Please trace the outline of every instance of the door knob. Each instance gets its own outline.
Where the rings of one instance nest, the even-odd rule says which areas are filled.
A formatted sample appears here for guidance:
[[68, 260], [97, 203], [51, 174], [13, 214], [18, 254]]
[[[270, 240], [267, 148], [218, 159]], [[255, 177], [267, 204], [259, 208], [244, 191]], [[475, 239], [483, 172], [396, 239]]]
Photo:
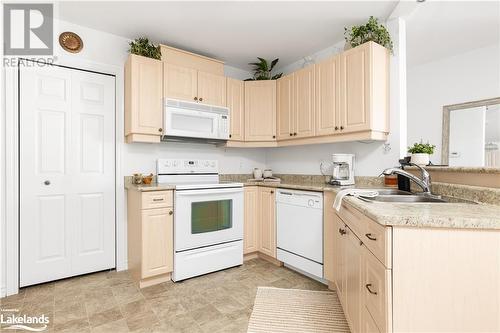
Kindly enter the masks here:
[[45, 180], [44, 183], [44, 185], [50, 185], [50, 181], [49, 180]]

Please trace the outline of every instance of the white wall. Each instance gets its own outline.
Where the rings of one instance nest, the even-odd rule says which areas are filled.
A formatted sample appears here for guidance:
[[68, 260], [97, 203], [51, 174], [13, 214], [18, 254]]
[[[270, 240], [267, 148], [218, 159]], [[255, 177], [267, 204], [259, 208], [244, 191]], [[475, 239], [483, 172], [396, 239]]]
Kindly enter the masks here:
[[436, 150], [430, 161], [436, 164], [441, 163], [442, 119], [442, 106], [500, 96], [500, 48], [498, 43], [487, 47], [473, 50], [469, 52], [427, 63], [408, 69], [408, 144], [422, 140], [436, 145]]
[[[391, 58], [390, 79], [391, 86], [390, 101], [390, 133], [387, 142], [356, 142], [274, 148], [269, 148], [267, 152], [267, 164], [274, 172], [279, 173], [320, 174], [319, 163], [323, 160], [331, 160], [331, 153], [354, 153], [356, 157], [355, 175], [364, 176], [378, 176], [383, 169], [397, 165], [399, 159], [402, 155], [401, 147], [405, 147], [406, 143], [406, 55], [405, 22], [401, 19], [395, 19], [387, 22], [387, 27], [391, 34], [395, 46], [394, 54]], [[343, 51], [344, 42], [341, 41], [310, 56], [315, 64], [326, 58]], [[303, 59], [278, 70], [286, 74], [303, 67], [304, 63]]]

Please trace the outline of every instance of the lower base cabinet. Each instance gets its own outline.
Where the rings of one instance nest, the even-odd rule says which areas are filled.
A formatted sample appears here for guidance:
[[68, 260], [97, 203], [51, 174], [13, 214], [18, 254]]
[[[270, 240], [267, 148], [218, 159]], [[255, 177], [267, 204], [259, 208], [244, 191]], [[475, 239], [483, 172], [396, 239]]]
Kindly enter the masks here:
[[128, 208], [127, 212], [128, 218], [128, 266], [132, 276], [138, 283], [141, 288], [170, 280], [170, 274], [173, 270], [173, 191], [157, 191], [143, 192], [132, 190], [128, 190]]
[[276, 224], [275, 201], [275, 188], [256, 186], [245, 187], [245, 195], [244, 232], [244, 254], [255, 252], [259, 252], [271, 258], [276, 258]]

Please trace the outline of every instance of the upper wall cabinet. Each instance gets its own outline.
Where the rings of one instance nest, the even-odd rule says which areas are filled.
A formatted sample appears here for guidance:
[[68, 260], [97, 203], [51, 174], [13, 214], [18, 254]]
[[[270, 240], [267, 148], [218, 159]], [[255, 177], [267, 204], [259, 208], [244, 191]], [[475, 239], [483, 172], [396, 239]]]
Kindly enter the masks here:
[[244, 82], [236, 79], [227, 78], [226, 86], [227, 88], [226, 100], [226, 104], [230, 111], [230, 132], [229, 136], [230, 140], [239, 141], [244, 141]]
[[294, 93], [294, 75], [293, 73], [277, 79], [277, 140], [283, 140], [292, 139], [294, 134], [294, 108], [295, 104]]
[[276, 80], [262, 80], [260, 81], [246, 81], [245, 84], [245, 141], [260, 142], [276, 141]]
[[341, 89], [340, 118], [340, 128], [341, 132], [355, 132], [371, 130], [371, 131], [388, 132], [389, 110], [389, 51], [385, 48], [373, 42], [369, 42], [362, 45], [342, 53], [340, 57], [341, 65], [340, 85]]
[[340, 129], [340, 116], [339, 112], [340, 96], [340, 56], [335, 56], [316, 64], [315, 71], [315, 94], [316, 100], [315, 105], [316, 135], [331, 135], [337, 133]]
[[315, 84], [314, 80], [315, 74], [315, 66], [313, 65], [302, 69], [294, 73], [294, 100], [295, 110], [294, 137], [301, 138], [314, 136], [315, 132], [315, 125], [314, 120], [315, 116], [314, 112], [315, 94]]
[[200, 71], [191, 68], [165, 63], [164, 68], [163, 82], [164, 88], [164, 96], [167, 97], [191, 101], [196, 101], [207, 104], [222, 106], [226, 106], [226, 77], [219, 75]]
[[162, 112], [163, 108], [162, 101], [162, 63], [161, 61], [136, 55], [129, 55], [128, 59], [125, 66], [125, 134], [127, 142], [159, 142], [162, 131]]

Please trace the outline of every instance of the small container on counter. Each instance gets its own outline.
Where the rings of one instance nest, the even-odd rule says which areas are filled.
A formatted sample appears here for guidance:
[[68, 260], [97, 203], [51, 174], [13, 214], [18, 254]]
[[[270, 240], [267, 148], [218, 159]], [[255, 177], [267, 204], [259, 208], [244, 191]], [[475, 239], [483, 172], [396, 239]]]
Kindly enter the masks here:
[[398, 179], [397, 175], [385, 175], [384, 178], [384, 183], [385, 187], [393, 187], [397, 188], [398, 186]]

